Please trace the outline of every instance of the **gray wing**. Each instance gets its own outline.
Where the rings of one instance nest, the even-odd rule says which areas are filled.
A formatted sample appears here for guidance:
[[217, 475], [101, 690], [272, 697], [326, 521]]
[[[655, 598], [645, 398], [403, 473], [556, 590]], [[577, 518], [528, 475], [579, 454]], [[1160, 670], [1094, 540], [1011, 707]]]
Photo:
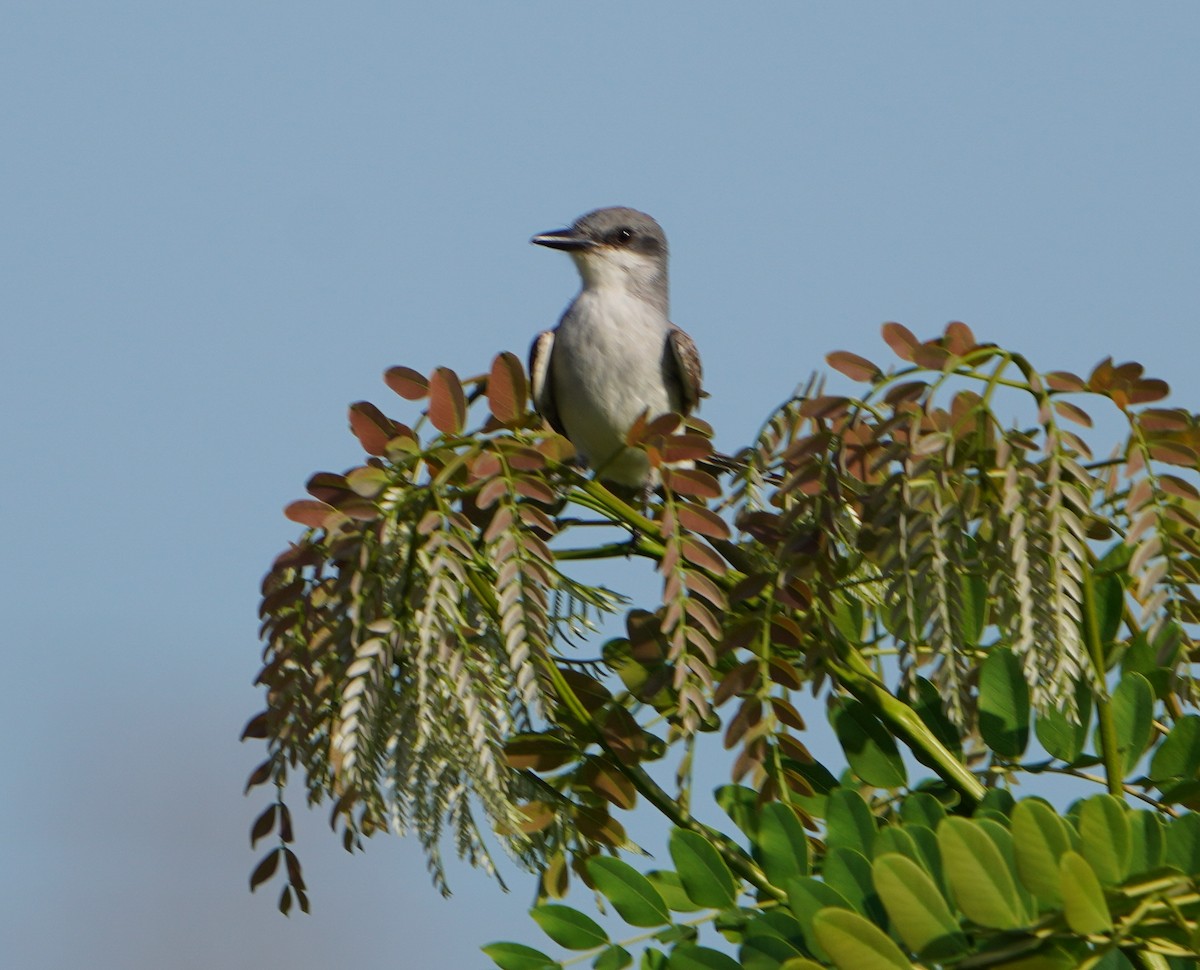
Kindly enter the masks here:
[[554, 330], [546, 330], [537, 335], [531, 346], [529, 354], [529, 370], [533, 403], [536, 410], [541, 415], [554, 431], [565, 436], [566, 433], [559, 418], [550, 371], [550, 365], [555, 335]]
[[698, 406], [701, 398], [707, 396], [702, 389], [702, 368], [699, 353], [693, 340], [687, 333], [673, 323], [667, 339], [666, 369], [668, 380], [672, 381], [677, 389], [682, 413], [686, 415]]

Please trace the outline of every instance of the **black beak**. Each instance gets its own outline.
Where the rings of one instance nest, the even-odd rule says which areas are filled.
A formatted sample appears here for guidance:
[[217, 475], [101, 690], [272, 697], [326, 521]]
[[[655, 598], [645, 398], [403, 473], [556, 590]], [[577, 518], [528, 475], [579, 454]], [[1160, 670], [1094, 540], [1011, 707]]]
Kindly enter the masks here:
[[568, 252], [586, 250], [594, 247], [596, 243], [591, 239], [577, 234], [575, 230], [567, 228], [539, 234], [532, 237], [531, 243]]

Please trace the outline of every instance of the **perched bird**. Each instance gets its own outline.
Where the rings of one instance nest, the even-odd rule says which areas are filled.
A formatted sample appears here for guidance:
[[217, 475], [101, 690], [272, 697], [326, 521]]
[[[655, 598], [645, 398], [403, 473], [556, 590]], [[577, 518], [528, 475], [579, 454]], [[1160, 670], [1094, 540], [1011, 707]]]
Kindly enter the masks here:
[[555, 329], [540, 333], [531, 346], [529, 367], [535, 408], [553, 428], [572, 442], [578, 454], [600, 479], [619, 485], [645, 489], [656, 484], [644, 452], [625, 446], [625, 435], [640, 415], [652, 419], [668, 412], [689, 413], [702, 398], [700, 358], [692, 338], [669, 321], [667, 238], [651, 216], [628, 207], [598, 209], [579, 218], [570, 228], [535, 235], [530, 242], [569, 253], [582, 278], [582, 289], [565, 311]]

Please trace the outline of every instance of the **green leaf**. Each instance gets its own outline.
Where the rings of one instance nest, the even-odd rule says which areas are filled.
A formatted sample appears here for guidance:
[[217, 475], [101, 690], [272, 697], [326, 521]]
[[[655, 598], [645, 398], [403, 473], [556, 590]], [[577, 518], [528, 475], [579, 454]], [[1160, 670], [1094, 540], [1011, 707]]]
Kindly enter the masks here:
[[910, 832], [903, 827], [896, 825], [886, 825], [878, 831], [875, 841], [873, 856], [877, 857], [885, 853], [896, 853], [904, 856], [924, 868], [924, 859]]
[[763, 807], [759, 823], [759, 834], [754, 846], [754, 856], [759, 862], [768, 879], [774, 886], [784, 887], [789, 879], [809, 875], [809, 845], [807, 833], [795, 813], [788, 805], [781, 802], [771, 802]]
[[645, 876], [621, 860], [604, 856], [595, 856], [588, 859], [586, 864], [589, 877], [597, 890], [610, 901], [621, 917], [632, 926], [649, 927], [664, 925], [671, 921], [668, 909], [662, 898]]
[[803, 958], [793, 958], [780, 965], [779, 970], [826, 970], [822, 965], [811, 960]]
[[881, 924], [886, 923], [886, 914], [875, 890], [869, 861], [863, 854], [852, 849], [838, 846], [827, 850], [823, 873], [826, 883], [851, 902], [856, 910]]
[[949, 817], [940, 824], [937, 835], [945, 872], [958, 906], [969, 919], [982, 926], [998, 929], [1015, 929], [1025, 924], [1025, 918], [1013, 878], [1000, 850], [986, 832], [977, 824], [959, 817]]
[[758, 794], [755, 790], [745, 786], [729, 784], [717, 788], [714, 794], [716, 802], [735, 824], [747, 837], [753, 843], [757, 840], [760, 817], [758, 803]]
[[508, 942], [497, 942], [481, 947], [482, 952], [490, 958], [495, 965], [505, 970], [558, 970], [562, 965], [538, 950], [521, 944]]
[[907, 773], [892, 736], [876, 717], [860, 701], [848, 699], [830, 709], [830, 718], [837, 737], [855, 774], [866, 784], [885, 789], [899, 788], [907, 783]]
[[980, 668], [979, 705], [978, 721], [980, 733], [988, 746], [1002, 758], [1018, 759], [1028, 745], [1030, 716], [1029, 688], [1022, 672], [1020, 662], [1009, 649], [992, 648]]
[[1038, 911], [1037, 900], [1017, 879], [1014, 839], [1008, 827], [992, 818], [981, 818], [975, 817], [975, 821], [998, 848], [1012, 878], [1021, 906], [1021, 911], [1028, 916]]
[[[916, 847], [918, 854], [914, 859], [931, 874], [937, 883], [943, 887], [943, 891], [948, 897], [949, 887], [944, 875], [940, 851], [934, 829], [923, 825], [906, 823], [900, 828]], [[905, 854], [902, 848], [900, 854]]]
[[607, 934], [596, 922], [586, 915], [568, 906], [560, 904], [546, 904], [530, 909], [530, 914], [539, 927], [556, 943], [570, 950], [589, 950], [609, 943]]
[[858, 914], [835, 908], [828, 908], [817, 913], [813, 921], [813, 928], [822, 947], [829, 955], [838, 970], [911, 970], [912, 965], [899, 948], [883, 931]]
[[1148, 680], [1140, 674], [1132, 673], [1124, 676], [1113, 693], [1111, 703], [1122, 767], [1123, 775], [1128, 775], [1141, 757], [1149, 743], [1153, 729], [1154, 693]]
[[917, 677], [915, 685], [915, 696], [912, 702], [912, 706], [926, 726], [943, 745], [957, 757], [962, 757], [962, 736], [955, 726], [946, 715], [941, 693], [933, 683], [924, 677]]
[[1091, 797], [1080, 803], [1078, 825], [1080, 837], [1080, 851], [1104, 886], [1114, 886], [1123, 881], [1128, 873], [1131, 854], [1131, 840], [1128, 810], [1123, 802], [1111, 795], [1104, 794]]
[[1084, 857], [1069, 849], [1061, 856], [1060, 863], [1064, 913], [1068, 924], [1076, 933], [1084, 936], [1112, 931], [1112, 921], [1100, 882], [1095, 872]]
[[1066, 824], [1048, 804], [1035, 799], [1026, 799], [1017, 804], [1012, 812], [1012, 829], [1017, 873], [1023, 885], [1030, 890], [1044, 907], [1057, 910], [1062, 904], [1059, 861], [1063, 853], [1071, 848], [1071, 840]]
[[877, 832], [877, 822], [866, 801], [855, 791], [843, 788], [835, 791], [828, 796], [826, 807], [826, 844], [831, 847], [845, 847], [855, 850], [868, 857], [872, 855]]
[[1088, 689], [1082, 687], [1076, 691], [1076, 719], [1071, 719], [1060, 708], [1052, 707], [1039, 712], [1035, 721], [1035, 729], [1038, 740], [1051, 756], [1068, 764], [1074, 764], [1082, 753], [1086, 743], [1092, 708], [1092, 695]]
[[937, 798], [927, 792], [918, 791], [907, 796], [901, 806], [901, 818], [906, 823], [922, 825], [936, 832], [937, 827], [946, 814], [944, 806]]
[[739, 964], [731, 957], [717, 950], [693, 944], [681, 944], [673, 949], [666, 964], [667, 970], [741, 970]]
[[622, 970], [632, 965], [633, 959], [631, 954], [620, 945], [612, 945], [601, 953], [592, 964], [594, 970]]
[[1175, 819], [1168, 825], [1166, 833], [1166, 853], [1165, 864], [1181, 870], [1188, 875], [1200, 874], [1200, 815], [1188, 814]]
[[670, 910], [676, 912], [694, 912], [704, 907], [697, 905], [688, 897], [678, 873], [671, 870], [655, 870], [646, 873], [646, 878], [659, 893]]
[[842, 908], [850, 912], [853, 908], [849, 901], [826, 883], [812, 877], [805, 877], [790, 881], [787, 887], [789, 907], [796, 918], [808, 949], [820, 959], [828, 959], [828, 955], [819, 944], [813, 929], [813, 920], [818, 912], [831, 907]]
[[702, 834], [676, 827], [669, 835], [669, 851], [684, 888], [691, 900], [699, 905], [722, 909], [732, 906], [736, 903], [735, 881], [727, 865], [716, 848]]
[[1200, 764], [1200, 715], [1187, 715], [1177, 720], [1168, 734], [1158, 747], [1151, 761], [1149, 777], [1162, 787], [1161, 782], [1172, 779], [1195, 778]]
[[1157, 868], [1164, 863], [1165, 831], [1165, 822], [1153, 811], [1134, 811], [1129, 814], [1131, 838], [1131, 846], [1129, 871], [1136, 874]]
[[872, 865], [874, 882], [891, 924], [909, 949], [921, 955], [942, 958], [959, 952], [965, 947], [967, 940], [945, 902], [938, 887], [926, 871], [908, 857], [893, 853], [878, 855]]
[[776, 970], [783, 961], [804, 955], [801, 949], [803, 935], [798, 922], [788, 913], [777, 910], [761, 913], [745, 926], [743, 946], [739, 949], [739, 960], [744, 970]]

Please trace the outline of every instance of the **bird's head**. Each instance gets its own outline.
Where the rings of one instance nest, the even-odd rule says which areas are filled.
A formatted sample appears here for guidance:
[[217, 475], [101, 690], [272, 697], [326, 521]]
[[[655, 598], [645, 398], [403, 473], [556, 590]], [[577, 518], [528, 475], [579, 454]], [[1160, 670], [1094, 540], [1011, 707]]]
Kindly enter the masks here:
[[631, 208], [613, 207], [595, 210], [581, 217], [569, 228], [542, 233], [531, 238], [531, 243], [565, 251], [574, 259], [585, 288], [622, 287], [645, 297], [666, 299], [668, 248], [663, 229], [651, 216]]

